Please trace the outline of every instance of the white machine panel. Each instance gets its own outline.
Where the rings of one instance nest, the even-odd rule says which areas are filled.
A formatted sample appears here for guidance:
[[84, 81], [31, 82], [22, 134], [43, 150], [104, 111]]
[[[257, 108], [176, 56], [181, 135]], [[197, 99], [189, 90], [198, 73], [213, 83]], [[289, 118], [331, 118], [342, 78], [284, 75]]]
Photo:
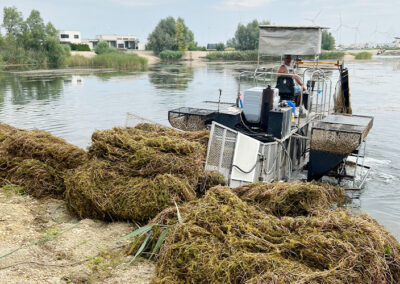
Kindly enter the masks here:
[[263, 89], [262, 87], [254, 87], [252, 88], [244, 91], [244, 103], [243, 112], [245, 116], [247, 121], [251, 123], [259, 123], [261, 118], [262, 97]]
[[233, 164], [231, 176], [231, 179], [235, 180], [239, 180], [249, 182], [254, 182], [255, 179], [256, 167], [260, 145], [260, 142], [257, 140], [242, 134], [238, 132], [237, 138], [233, 160]]

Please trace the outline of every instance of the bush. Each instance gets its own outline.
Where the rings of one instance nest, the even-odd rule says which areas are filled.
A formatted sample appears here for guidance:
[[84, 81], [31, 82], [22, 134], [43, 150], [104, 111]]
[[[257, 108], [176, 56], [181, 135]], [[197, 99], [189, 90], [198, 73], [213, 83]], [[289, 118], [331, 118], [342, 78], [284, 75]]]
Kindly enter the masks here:
[[246, 51], [236, 51], [228, 52], [222, 51], [212, 52], [207, 54], [206, 58], [210, 60], [235, 61], [256, 61], [258, 58], [258, 51], [256, 50], [248, 50]]
[[90, 51], [90, 49], [89, 45], [85, 44], [70, 44], [70, 47], [72, 51]]
[[98, 54], [108, 53], [112, 52], [116, 52], [117, 50], [116, 48], [112, 47], [110, 47], [108, 42], [106, 41], [100, 41], [94, 48], [95, 53]]
[[342, 59], [344, 57], [345, 53], [346, 52], [338, 51], [322, 51], [322, 52], [319, 57], [321, 59]]
[[364, 59], [368, 59], [368, 60], [372, 58], [372, 54], [368, 52], [362, 52], [355, 54], [355, 59], [360, 60]]
[[161, 52], [160, 51], [159, 56], [161, 60], [170, 61], [177, 60], [181, 59], [184, 55], [184, 52], [182, 51], [165, 50]]
[[189, 51], [205, 51], [207, 50], [206, 47], [202, 46], [196, 46], [193, 44], [191, 45], [189, 45], [188, 48]]
[[225, 46], [224, 43], [218, 43], [216, 46], [216, 50], [219, 51], [224, 51], [225, 50]]

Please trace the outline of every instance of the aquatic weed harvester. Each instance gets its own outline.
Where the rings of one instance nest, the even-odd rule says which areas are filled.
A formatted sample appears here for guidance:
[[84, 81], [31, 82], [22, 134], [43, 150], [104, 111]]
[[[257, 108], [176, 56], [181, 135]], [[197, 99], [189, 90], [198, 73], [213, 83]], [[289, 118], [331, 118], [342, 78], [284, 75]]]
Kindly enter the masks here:
[[[343, 61], [320, 61], [319, 56], [321, 49], [322, 27], [312, 26], [280, 26], [260, 25], [260, 31], [257, 68], [253, 71], [242, 71], [238, 77], [238, 96], [236, 102], [232, 103], [221, 102], [221, 93], [217, 102], [204, 102], [202, 107], [182, 107], [168, 111], [168, 120], [173, 127], [186, 131], [190, 131], [210, 128], [210, 136], [207, 153], [206, 170], [217, 170], [223, 174], [230, 188], [261, 181], [268, 182], [300, 178], [334, 182], [348, 189], [361, 189], [371, 169], [364, 164], [366, 142], [365, 140], [373, 124], [373, 117], [352, 114], [349, 83], [349, 73]], [[260, 59], [282, 57], [290, 55], [295, 58], [294, 63], [284, 68], [293, 68], [297, 72], [278, 73], [279, 68], [284, 64], [263, 66]], [[241, 84], [243, 80], [252, 81], [253, 87], [242, 91]], [[332, 72], [338, 72], [338, 79], [336, 83], [332, 81]], [[297, 87], [295, 81], [304, 83], [304, 89]]]

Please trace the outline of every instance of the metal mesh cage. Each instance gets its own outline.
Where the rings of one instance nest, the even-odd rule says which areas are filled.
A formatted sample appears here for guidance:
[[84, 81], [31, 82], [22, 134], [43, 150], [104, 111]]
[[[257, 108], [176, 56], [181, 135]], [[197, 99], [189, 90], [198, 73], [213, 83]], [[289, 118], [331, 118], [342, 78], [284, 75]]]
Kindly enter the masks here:
[[[238, 136], [238, 132], [231, 129], [223, 125], [213, 122], [211, 128], [205, 170], [216, 170], [223, 174], [226, 180], [231, 187], [239, 186], [247, 182], [241, 180], [233, 179], [232, 174], [232, 169], [234, 157], [239, 154], [235, 152]], [[282, 154], [282, 146], [277, 142], [271, 142], [267, 143], [261, 143], [258, 152], [261, 159], [256, 162], [255, 171], [256, 171], [253, 182], [261, 180], [265, 182], [271, 182], [275, 180], [279, 180], [286, 177], [286, 156]], [[242, 148], [238, 151], [245, 151], [247, 150]]]
[[226, 180], [228, 181], [230, 175], [234, 153], [236, 140], [237, 136], [237, 132], [216, 123], [213, 123], [211, 129], [207, 155], [206, 165], [205, 170], [217, 170], [224, 175]]
[[181, 107], [168, 112], [168, 119], [171, 125], [175, 128], [180, 129], [186, 131], [195, 131], [202, 130], [206, 128], [206, 121], [210, 120], [211, 116], [214, 111], [205, 109], [194, 108], [188, 107]]

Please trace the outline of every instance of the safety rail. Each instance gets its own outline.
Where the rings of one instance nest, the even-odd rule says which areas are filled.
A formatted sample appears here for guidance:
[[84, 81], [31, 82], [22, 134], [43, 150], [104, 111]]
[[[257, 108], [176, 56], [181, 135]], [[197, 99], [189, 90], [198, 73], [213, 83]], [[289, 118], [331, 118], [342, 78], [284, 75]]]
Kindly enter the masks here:
[[[330, 113], [330, 105], [332, 93], [332, 83], [330, 79], [326, 77], [325, 73], [320, 69], [312, 69], [314, 70], [311, 75], [311, 79], [318, 75], [317, 79], [317, 93], [315, 96], [313, 88], [310, 88], [309, 97], [307, 105], [308, 113], [306, 113], [305, 118], [308, 119], [311, 114], [312, 109], [310, 106], [314, 105], [314, 100], [316, 100], [315, 105], [314, 113], [315, 117], [321, 119]], [[258, 68], [254, 71], [244, 71], [239, 74], [238, 85], [238, 93], [242, 92], [241, 91], [241, 78], [244, 76], [252, 77], [256, 86], [258, 85], [259, 79], [260, 77], [264, 76], [264, 83], [265, 87], [268, 83], [272, 84], [274, 77], [281, 76], [289, 76], [284, 73], [273, 72], [269, 71], [265, 71], [266, 68]], [[296, 74], [289, 74], [293, 78], [297, 78], [304, 83], [305, 81], [305, 75], [303, 72], [303, 76]], [[297, 124], [300, 125], [303, 117], [302, 109], [300, 108]], [[300, 91], [300, 106], [303, 105], [303, 88]], [[328, 88], [329, 83], [329, 91], [327, 95], [326, 91]], [[321, 75], [322, 77], [323, 81], [319, 80]], [[321, 94], [318, 94], [318, 90], [321, 90]], [[329, 99], [325, 97], [329, 95]], [[272, 69], [277, 67], [275, 65]], [[262, 71], [257, 70], [262, 69]]]

